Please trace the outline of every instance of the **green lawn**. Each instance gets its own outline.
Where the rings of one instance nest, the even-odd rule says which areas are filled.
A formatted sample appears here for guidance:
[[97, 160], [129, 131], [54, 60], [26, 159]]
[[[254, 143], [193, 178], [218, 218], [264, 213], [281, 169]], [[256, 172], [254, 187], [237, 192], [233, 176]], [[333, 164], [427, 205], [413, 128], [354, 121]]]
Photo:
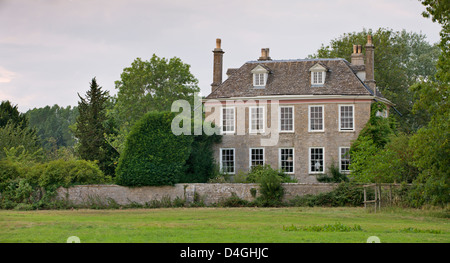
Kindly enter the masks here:
[[[450, 229], [448, 217], [444, 217], [444, 211], [433, 212], [421, 210], [386, 209], [380, 213], [369, 213], [362, 208], [297, 208], [179, 208], [157, 209], [95, 210], [81, 210], [21, 211], [0, 210], [0, 242], [39, 242], [64, 243], [70, 235], [79, 237], [82, 243], [117, 243], [132, 242], [155, 243], [174, 242], [180, 243], [239, 242], [261, 243], [272, 242], [297, 243], [306, 242], [310, 243], [323, 242], [331, 243], [340, 242], [365, 243], [370, 236], [376, 236], [384, 243], [402, 242], [403, 243], [450, 242]], [[347, 232], [328, 232], [311, 230], [313, 226], [333, 225], [337, 223], [350, 227], [360, 226], [362, 230]], [[286, 231], [287, 227], [295, 226], [296, 231]]]

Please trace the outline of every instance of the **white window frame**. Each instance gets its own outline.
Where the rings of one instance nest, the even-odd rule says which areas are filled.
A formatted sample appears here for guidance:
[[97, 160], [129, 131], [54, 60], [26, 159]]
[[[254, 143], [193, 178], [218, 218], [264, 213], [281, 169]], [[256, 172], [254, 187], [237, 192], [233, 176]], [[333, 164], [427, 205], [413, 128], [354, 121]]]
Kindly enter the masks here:
[[278, 160], [279, 158], [279, 170], [282, 171], [283, 171], [282, 163], [282, 150], [292, 150], [292, 172], [290, 172], [284, 171], [287, 174], [294, 174], [295, 172], [295, 149], [291, 147], [286, 147], [284, 148], [279, 148], [279, 152], [278, 150], [279, 155]]
[[[264, 87], [266, 86], [267, 78], [268, 74], [266, 73], [254, 73], [253, 76], [253, 86], [256, 87]], [[261, 81], [261, 77], [262, 79], [262, 84]]]
[[265, 163], [265, 149], [260, 147], [258, 148], [249, 148], [249, 172], [253, 166], [252, 163], [253, 159], [252, 158], [252, 150], [262, 150], [262, 163], [263, 161], [262, 165], [266, 164]]
[[[325, 130], [325, 116], [324, 105], [309, 105], [308, 108], [308, 131], [311, 132], [324, 132]], [[311, 127], [311, 108], [313, 107], [321, 107], [322, 109], [322, 129], [320, 130], [312, 130]]]
[[[309, 147], [308, 152], [309, 157], [308, 162], [308, 170], [310, 174], [321, 174], [325, 173], [325, 148], [323, 147]], [[313, 149], [322, 149], [322, 171], [312, 171], [311, 162], [311, 150]]]
[[[325, 79], [326, 73], [325, 71], [311, 71], [311, 85], [323, 85], [325, 83]], [[314, 80], [316, 79], [315, 74], [318, 74], [317, 76], [317, 82]], [[319, 72], [320, 74], [319, 76]]]
[[[293, 133], [295, 129], [295, 125], [294, 106], [279, 106], [279, 115], [278, 113], [279, 119], [279, 132], [284, 133]], [[282, 130], [282, 108], [291, 108], [292, 112], [292, 129], [290, 130]]]
[[[220, 148], [220, 171], [227, 174], [235, 174], [236, 170], [236, 163], [235, 152], [236, 152], [235, 148]], [[233, 172], [223, 171], [224, 166], [223, 168], [223, 150], [232, 150], [233, 152]]]
[[[339, 107], [338, 111], [339, 127], [339, 131], [344, 132], [351, 132], [355, 131], [355, 108], [354, 104], [339, 104], [338, 107]], [[342, 129], [342, 118], [341, 114], [342, 110], [342, 107], [352, 107], [352, 128], [350, 129]]]
[[[265, 131], [265, 107], [263, 106], [252, 106], [250, 107], [249, 108], [249, 133], [264, 133]], [[255, 109], [262, 109], [262, 118], [261, 123], [262, 121], [262, 128], [254, 130], [252, 126], [253, 123], [252, 112]]]
[[[221, 107], [220, 117], [220, 121], [221, 129], [222, 134], [234, 134], [236, 130], [236, 112], [235, 107]], [[233, 111], [233, 115], [232, 113], [233, 119], [233, 130], [228, 131], [224, 131], [224, 127], [223, 123], [224, 119], [224, 110], [229, 110], [227, 109], [232, 109]]]
[[339, 147], [339, 170], [340, 172], [345, 174], [350, 173], [350, 170], [342, 170], [342, 161], [345, 160], [347, 161], [348, 160], [349, 164], [349, 166], [351, 161], [349, 156], [348, 159], [342, 159], [342, 149], [348, 149], [348, 153], [350, 151], [350, 147]]

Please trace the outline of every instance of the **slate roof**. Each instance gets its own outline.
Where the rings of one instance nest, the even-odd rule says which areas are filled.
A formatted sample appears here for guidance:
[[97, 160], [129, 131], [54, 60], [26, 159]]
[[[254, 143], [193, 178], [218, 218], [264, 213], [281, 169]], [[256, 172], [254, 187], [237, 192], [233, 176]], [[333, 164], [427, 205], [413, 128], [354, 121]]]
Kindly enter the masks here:
[[[344, 59], [299, 59], [297, 60], [281, 60], [251, 61], [247, 62], [239, 68], [231, 70], [226, 73], [231, 73], [225, 81], [217, 87], [217, 89], [207, 96], [207, 99], [216, 99], [234, 97], [248, 97], [278, 95], [372, 95], [371, 91], [356, 75], [356, 73], [349, 62]], [[265, 88], [253, 88], [253, 75], [251, 72], [258, 64], [270, 70]], [[327, 68], [325, 84], [321, 86], [317, 86], [311, 85], [311, 73], [308, 69], [319, 63]], [[377, 95], [380, 95], [377, 91]]]

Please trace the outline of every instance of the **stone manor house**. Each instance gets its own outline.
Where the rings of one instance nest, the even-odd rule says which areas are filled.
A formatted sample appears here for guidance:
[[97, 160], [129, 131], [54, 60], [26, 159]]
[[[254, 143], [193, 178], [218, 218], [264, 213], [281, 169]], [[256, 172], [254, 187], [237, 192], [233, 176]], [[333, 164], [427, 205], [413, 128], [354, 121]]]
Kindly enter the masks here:
[[[382, 96], [376, 87], [374, 76], [374, 45], [369, 34], [363, 55], [361, 45], [354, 45], [350, 62], [341, 58], [314, 59], [272, 60], [269, 55], [269, 48], [261, 49], [261, 56], [258, 60], [245, 62], [240, 68], [231, 68], [227, 70], [228, 79], [222, 81], [223, 56], [224, 52], [221, 48], [221, 40], [217, 39], [214, 51], [213, 80], [211, 93], [203, 100], [206, 111], [206, 120], [211, 120], [220, 127], [223, 135], [222, 142], [214, 147], [214, 156], [222, 171], [229, 174], [236, 174], [240, 171], [248, 171], [252, 166], [268, 164], [273, 168], [282, 170], [302, 183], [317, 183], [316, 176], [327, 172], [332, 163], [338, 166], [341, 172], [348, 174], [350, 161], [348, 154], [352, 141], [356, 139], [370, 117], [370, 105], [376, 101], [384, 102], [388, 109], [394, 105]], [[389, 111], [379, 113], [386, 117]]]

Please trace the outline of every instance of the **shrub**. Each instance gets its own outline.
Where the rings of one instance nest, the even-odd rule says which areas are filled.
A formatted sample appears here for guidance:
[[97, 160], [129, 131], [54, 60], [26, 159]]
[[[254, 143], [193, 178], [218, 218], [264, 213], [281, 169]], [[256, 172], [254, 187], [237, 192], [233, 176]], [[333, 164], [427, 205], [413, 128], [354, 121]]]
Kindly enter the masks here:
[[269, 174], [271, 174], [279, 177], [281, 181], [281, 183], [287, 183], [298, 182], [295, 180], [290, 178], [290, 176], [284, 173], [274, 169], [272, 169], [270, 165], [266, 164], [267, 165], [252, 167], [251, 171], [248, 173], [247, 178], [247, 182], [252, 183], [258, 183], [260, 182], [262, 177], [264, 177]]
[[319, 182], [326, 183], [336, 183], [345, 182], [349, 181], [347, 177], [343, 172], [342, 174], [339, 170], [339, 167], [334, 163], [332, 163], [329, 169], [331, 176], [327, 175], [328, 174], [319, 175], [316, 177]]
[[182, 135], [177, 136], [172, 133], [171, 124], [175, 114], [171, 112], [150, 112], [134, 125], [126, 141], [124, 151], [120, 158], [116, 173], [116, 183], [120, 185], [129, 186], [174, 185], [184, 173], [186, 161], [191, 153], [192, 136]]
[[111, 181], [111, 177], [104, 175], [100, 168], [95, 162], [82, 160], [76, 160], [73, 167], [70, 171], [70, 175], [73, 184], [96, 184], [107, 183]]
[[284, 195], [284, 189], [281, 184], [282, 183], [281, 179], [277, 174], [273, 173], [268, 173], [264, 175], [259, 179], [261, 199], [268, 201], [270, 200], [277, 201], [281, 201], [281, 200]]
[[0, 192], [4, 192], [7, 188], [10, 182], [20, 176], [19, 171], [16, 165], [10, 161], [6, 160], [1, 160], [0, 163]]
[[360, 206], [363, 202], [363, 187], [350, 182], [342, 182], [335, 189], [330, 192], [326, 193], [322, 193], [315, 195], [311, 195], [299, 196], [289, 201], [290, 205], [295, 206], [307, 206], [311, 207], [316, 206], [329, 206], [333, 207], [344, 206]]
[[42, 165], [36, 169], [42, 173], [40, 175], [31, 173], [30, 177], [33, 178], [39, 177], [38, 181], [40, 186], [47, 189], [49, 188], [55, 189], [60, 186], [67, 187], [76, 184], [87, 184], [104, 183], [109, 181], [109, 177], [105, 177], [103, 173], [96, 164], [95, 162], [83, 160], [71, 160], [67, 161], [61, 160], [56, 160]]
[[260, 186], [259, 191], [260, 195], [255, 202], [257, 206], [277, 206], [281, 204], [281, 201], [284, 195], [284, 189], [282, 185], [283, 182], [292, 182], [293, 180], [287, 175], [277, 170], [271, 168], [270, 165], [266, 165], [260, 166], [253, 167], [247, 177], [248, 182], [258, 183]]
[[223, 207], [245, 207], [249, 205], [249, 202], [238, 197], [236, 193], [232, 192], [230, 197], [226, 198], [222, 200], [218, 203], [218, 206]]
[[222, 136], [214, 134], [210, 136], [203, 133], [202, 135], [193, 135], [193, 141], [191, 147], [191, 152], [189, 157], [186, 161], [185, 167], [185, 171], [180, 178], [179, 183], [206, 183], [210, 179], [214, 178], [216, 174], [216, 167], [215, 161], [213, 155], [212, 145], [220, 141]]

